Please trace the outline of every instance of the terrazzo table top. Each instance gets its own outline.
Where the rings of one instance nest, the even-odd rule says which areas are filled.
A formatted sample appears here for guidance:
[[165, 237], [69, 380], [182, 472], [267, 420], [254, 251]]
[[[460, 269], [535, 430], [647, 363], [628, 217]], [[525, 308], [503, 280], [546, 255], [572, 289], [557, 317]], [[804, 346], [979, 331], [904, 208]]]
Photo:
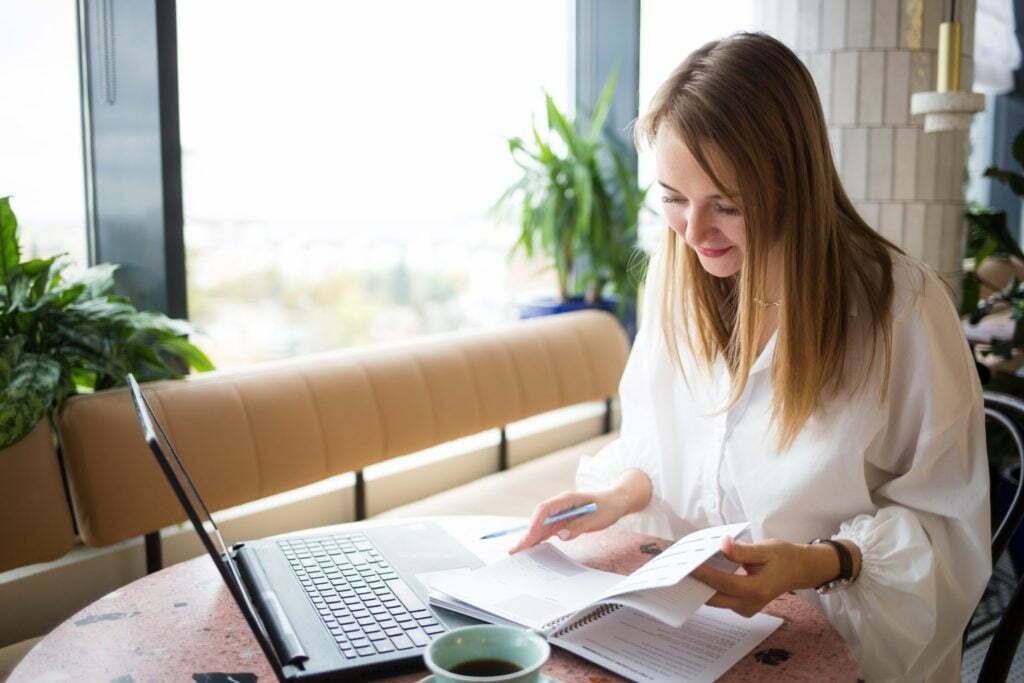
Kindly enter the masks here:
[[[195, 681], [212, 683], [274, 681], [275, 676], [211, 560], [204, 555], [149, 575], [106, 595], [71, 617], [48, 635], [22, 660], [9, 679], [11, 683], [50, 681], [108, 681], [114, 683], [139, 683], [143, 681]], [[842, 638], [819, 612], [795, 595], [785, 595], [772, 602], [765, 610], [786, 622], [719, 680], [726, 681], [857, 681], [861, 674]], [[669, 541], [611, 528], [558, 546], [574, 558], [594, 568], [626, 574], [636, 569], [668, 545]], [[519, 523], [517, 518], [469, 516], [433, 518], [486, 562], [500, 557], [516, 539], [513, 535], [485, 542], [476, 540], [483, 533]], [[555, 646], [542, 672], [563, 682], [608, 683], [624, 679]], [[379, 680], [412, 683], [427, 675], [425, 670]]]

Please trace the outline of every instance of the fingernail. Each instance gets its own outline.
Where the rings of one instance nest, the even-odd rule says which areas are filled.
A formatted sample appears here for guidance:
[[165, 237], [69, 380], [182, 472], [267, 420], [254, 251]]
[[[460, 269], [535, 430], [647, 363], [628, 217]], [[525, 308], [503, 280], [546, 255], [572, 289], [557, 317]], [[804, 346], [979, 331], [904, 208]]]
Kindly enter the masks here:
[[571, 539], [571, 531], [567, 529], [563, 529], [558, 532], [558, 536], [562, 541]]

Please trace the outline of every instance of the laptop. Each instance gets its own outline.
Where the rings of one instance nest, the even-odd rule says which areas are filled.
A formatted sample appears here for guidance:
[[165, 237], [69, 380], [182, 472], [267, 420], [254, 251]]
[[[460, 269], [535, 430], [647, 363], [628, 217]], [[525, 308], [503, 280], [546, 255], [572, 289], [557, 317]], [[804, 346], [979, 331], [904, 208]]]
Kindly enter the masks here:
[[277, 676], [280, 681], [355, 680], [420, 667], [423, 653], [430, 640], [450, 629], [481, 622], [429, 605], [426, 588], [415, 578], [418, 574], [464, 567], [477, 568], [483, 563], [439, 526], [430, 522], [405, 522], [333, 532], [318, 531], [227, 545], [134, 377], [128, 375], [129, 387], [144, 437]]

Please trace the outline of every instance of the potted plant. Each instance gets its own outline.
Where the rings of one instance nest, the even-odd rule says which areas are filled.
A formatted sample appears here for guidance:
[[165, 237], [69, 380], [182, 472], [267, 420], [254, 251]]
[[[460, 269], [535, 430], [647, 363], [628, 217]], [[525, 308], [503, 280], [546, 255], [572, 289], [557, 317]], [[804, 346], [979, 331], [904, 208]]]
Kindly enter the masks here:
[[499, 215], [516, 217], [520, 233], [512, 252], [521, 250], [530, 258], [539, 253], [551, 262], [558, 276], [559, 299], [533, 302], [521, 306], [521, 318], [594, 306], [616, 312], [629, 330], [637, 287], [636, 267], [642, 268], [644, 255], [637, 245], [637, 226], [648, 190], [639, 188], [634, 173], [616, 144], [604, 134], [604, 126], [617, 80], [614, 71], [604, 86], [592, 116], [579, 115], [572, 121], [559, 109], [551, 96], [545, 92], [547, 133], [544, 137], [531, 122], [531, 143], [515, 136], [507, 140], [511, 157], [521, 170], [521, 177], [503, 193], [494, 206]]
[[188, 323], [156, 312], [136, 310], [128, 298], [113, 294], [115, 264], [96, 265], [75, 278], [65, 279], [62, 272], [71, 264], [62, 256], [22, 261], [17, 221], [7, 196], [0, 199], [0, 459], [29, 434], [42, 429], [45, 419], [53, 424], [63, 401], [70, 395], [125, 385], [127, 373], [133, 373], [142, 381], [181, 377], [183, 369], [210, 370], [214, 366], [201, 350], [184, 338], [192, 329]]
[[[1024, 252], [1008, 228], [1005, 212], [993, 210], [973, 203], [966, 215], [969, 227], [966, 245], [961, 313], [966, 317], [968, 337], [974, 342], [980, 357], [993, 373], [987, 385], [994, 389], [1024, 395], [1024, 382], [1016, 377], [1016, 371], [1024, 362], [1024, 285]], [[983, 175], [1007, 184], [1019, 196], [1024, 196], [1024, 175], [990, 166]], [[1024, 129], [1013, 141], [1013, 156], [1024, 165]]]
[[[982, 378], [987, 389], [1024, 397], [1024, 379], [1018, 373], [1024, 359], [1024, 252], [1008, 228], [1005, 212], [973, 204], [966, 215], [968, 227], [961, 310], [965, 319], [967, 332], [978, 357], [985, 362]], [[1016, 490], [1021, 474], [1014, 443], [1002, 429], [988, 435], [988, 446], [992, 487], [993, 524], [998, 523], [1006, 512]], [[1024, 197], [1024, 176], [1016, 172], [990, 166], [983, 174], [1005, 184], [1020, 197]], [[1024, 532], [1018, 530], [1010, 544], [1010, 555], [1019, 571], [1024, 569]], [[1024, 166], [1024, 129], [1013, 140], [1012, 151], [1015, 159]]]

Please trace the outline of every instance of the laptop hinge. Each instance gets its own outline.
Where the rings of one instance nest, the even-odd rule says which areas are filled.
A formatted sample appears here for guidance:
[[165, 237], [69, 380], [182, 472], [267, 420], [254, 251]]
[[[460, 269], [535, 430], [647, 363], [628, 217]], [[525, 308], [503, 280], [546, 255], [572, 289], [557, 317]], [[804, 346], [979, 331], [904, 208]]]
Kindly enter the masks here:
[[271, 587], [261, 562], [251, 548], [242, 544], [236, 546], [235, 558], [249, 589], [250, 597], [265, 625], [269, 636], [276, 650], [281, 664], [301, 667], [301, 663], [309, 659], [290, 620], [287, 616], [276, 593]]

